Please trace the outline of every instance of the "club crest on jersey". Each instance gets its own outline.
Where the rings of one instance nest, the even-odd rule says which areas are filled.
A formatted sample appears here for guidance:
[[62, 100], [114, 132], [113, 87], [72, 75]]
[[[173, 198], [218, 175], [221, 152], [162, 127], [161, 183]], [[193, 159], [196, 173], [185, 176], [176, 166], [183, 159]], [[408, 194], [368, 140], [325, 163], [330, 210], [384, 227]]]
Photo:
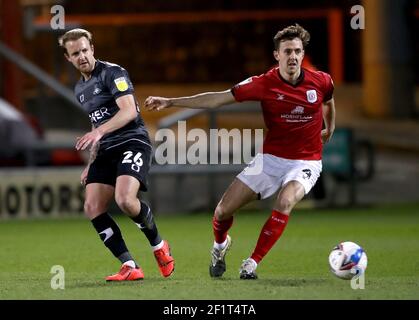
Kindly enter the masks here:
[[306, 90], [307, 100], [308, 102], [313, 103], [317, 101], [317, 95], [316, 90], [308, 90], [307, 92]]
[[114, 80], [114, 81], [118, 90], [122, 92], [126, 91], [128, 88], [128, 84], [125, 78], [123, 77], [121, 77]]

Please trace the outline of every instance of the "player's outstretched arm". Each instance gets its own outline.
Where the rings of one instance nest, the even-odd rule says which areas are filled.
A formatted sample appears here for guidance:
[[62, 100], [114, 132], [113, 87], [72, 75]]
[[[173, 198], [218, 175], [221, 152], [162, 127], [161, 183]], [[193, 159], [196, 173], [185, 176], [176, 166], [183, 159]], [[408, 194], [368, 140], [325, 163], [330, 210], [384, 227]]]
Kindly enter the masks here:
[[201, 93], [196, 95], [183, 97], [174, 98], [170, 98], [150, 96], [145, 100], [145, 106], [147, 110], [151, 111], [155, 110], [158, 111], [166, 108], [173, 107], [182, 107], [196, 109], [210, 109], [235, 102], [235, 99], [229, 88], [229, 90], [217, 92], [209, 92]]

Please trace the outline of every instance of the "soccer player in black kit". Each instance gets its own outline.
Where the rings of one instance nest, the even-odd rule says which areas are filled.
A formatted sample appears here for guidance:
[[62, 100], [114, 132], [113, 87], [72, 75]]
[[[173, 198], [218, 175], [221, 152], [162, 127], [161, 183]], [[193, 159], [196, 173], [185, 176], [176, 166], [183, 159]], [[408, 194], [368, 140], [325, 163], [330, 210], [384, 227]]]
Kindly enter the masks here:
[[81, 78], [76, 85], [75, 94], [77, 99], [88, 113], [92, 124], [92, 130], [76, 140], [76, 150], [90, 149], [90, 160], [81, 175], [81, 182], [86, 188], [84, 210], [105, 245], [122, 264], [119, 273], [106, 277], [106, 281], [125, 281], [140, 280], [144, 278], [143, 271], [130, 254], [117, 224], [107, 212], [109, 204], [113, 197], [121, 210], [135, 222], [147, 238], [152, 248], [162, 276], [167, 277], [171, 275], [174, 269], [174, 262], [168, 242], [162, 239], [157, 229], [150, 207], [144, 202], [138, 199], [138, 190], [147, 191], [147, 177], [151, 162], [152, 152], [149, 136], [139, 112], [139, 106], [134, 96], [134, 89], [126, 70], [120, 66], [95, 59], [91, 32], [83, 29], [74, 29], [67, 32], [59, 38], [59, 44], [64, 50], [65, 57], [81, 74]]

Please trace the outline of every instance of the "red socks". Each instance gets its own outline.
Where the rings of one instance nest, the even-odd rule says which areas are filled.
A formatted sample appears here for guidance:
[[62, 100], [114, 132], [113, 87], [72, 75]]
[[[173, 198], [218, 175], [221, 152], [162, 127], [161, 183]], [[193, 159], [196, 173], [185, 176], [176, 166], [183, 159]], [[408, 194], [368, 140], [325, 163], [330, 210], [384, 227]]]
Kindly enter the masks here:
[[258, 264], [262, 259], [268, 252], [273, 246], [280, 237], [284, 230], [287, 224], [289, 216], [275, 210], [273, 210], [270, 218], [267, 220], [262, 229], [255, 249], [250, 258], [254, 259]]
[[[258, 241], [255, 249], [251, 257], [258, 264], [262, 259], [268, 252], [273, 246], [282, 234], [287, 224], [289, 216], [280, 212], [273, 210], [271, 216], [265, 223], [260, 233]], [[227, 220], [219, 221], [213, 216], [213, 230], [216, 243], [223, 243], [226, 239], [228, 231], [231, 227], [233, 223], [233, 217]]]
[[233, 216], [229, 219], [222, 221], [218, 221], [214, 216], [213, 219], [213, 231], [215, 238], [215, 242], [220, 244], [224, 242], [226, 239], [228, 231], [232, 225], [233, 223]]

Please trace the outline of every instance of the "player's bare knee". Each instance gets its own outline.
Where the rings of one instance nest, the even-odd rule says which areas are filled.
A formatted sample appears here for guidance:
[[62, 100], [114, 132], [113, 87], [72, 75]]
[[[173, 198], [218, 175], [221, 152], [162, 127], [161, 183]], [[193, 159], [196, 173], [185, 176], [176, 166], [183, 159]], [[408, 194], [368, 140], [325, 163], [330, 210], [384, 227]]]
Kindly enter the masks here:
[[226, 210], [222, 203], [219, 203], [216, 208], [214, 213], [214, 217], [219, 221], [227, 220], [228, 219], [231, 217], [231, 213]]
[[138, 215], [139, 210], [137, 209], [138, 205], [137, 203], [138, 201], [136, 198], [134, 199], [127, 195], [118, 195], [114, 198], [119, 208], [126, 214], [130, 216], [133, 216]]
[[284, 214], [290, 213], [295, 204], [293, 197], [281, 196], [283, 197], [278, 198], [276, 204], [276, 209], [282, 213], [286, 213]]
[[106, 208], [105, 208], [96, 201], [92, 201], [86, 200], [84, 204], [84, 212], [87, 217], [91, 219], [92, 219], [105, 212], [106, 210]]

